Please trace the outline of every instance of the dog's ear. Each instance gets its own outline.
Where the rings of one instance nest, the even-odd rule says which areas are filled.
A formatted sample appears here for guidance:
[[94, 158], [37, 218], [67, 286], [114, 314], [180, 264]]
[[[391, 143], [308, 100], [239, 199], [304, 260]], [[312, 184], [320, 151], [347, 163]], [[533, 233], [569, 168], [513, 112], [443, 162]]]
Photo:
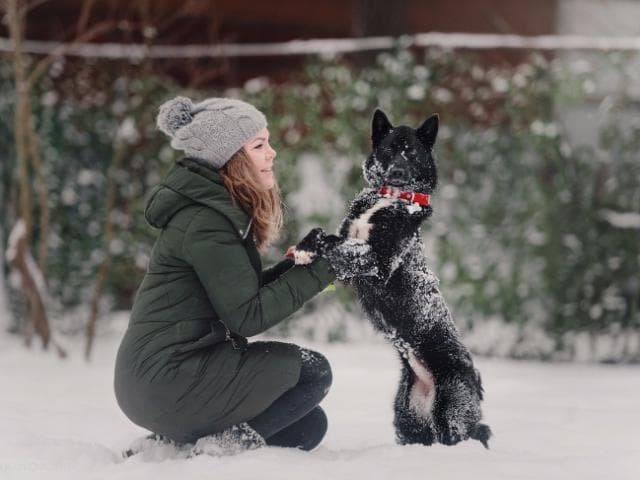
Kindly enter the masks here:
[[417, 133], [418, 137], [427, 149], [430, 150], [432, 149], [435, 143], [436, 138], [438, 131], [439, 122], [439, 118], [438, 114], [433, 114], [425, 120], [423, 124], [417, 129]]
[[384, 137], [389, 134], [393, 127], [384, 112], [380, 109], [376, 109], [373, 116], [372, 123], [372, 142], [373, 148], [376, 148]]

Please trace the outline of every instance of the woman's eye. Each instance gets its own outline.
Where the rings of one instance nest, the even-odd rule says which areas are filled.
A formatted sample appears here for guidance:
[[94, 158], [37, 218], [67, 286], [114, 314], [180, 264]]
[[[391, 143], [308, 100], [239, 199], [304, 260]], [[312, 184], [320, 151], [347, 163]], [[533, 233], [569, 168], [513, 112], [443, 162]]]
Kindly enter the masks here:
[[257, 149], [262, 148], [263, 144], [259, 144], [254, 147], [255, 148]]

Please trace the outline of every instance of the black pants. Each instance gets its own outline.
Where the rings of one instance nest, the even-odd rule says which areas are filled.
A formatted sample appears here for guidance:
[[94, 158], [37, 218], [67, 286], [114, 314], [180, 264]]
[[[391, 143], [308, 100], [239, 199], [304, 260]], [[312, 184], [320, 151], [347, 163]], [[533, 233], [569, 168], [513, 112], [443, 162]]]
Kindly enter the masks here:
[[318, 405], [326, 395], [332, 382], [332, 372], [328, 361], [324, 356], [317, 352], [301, 348], [302, 365], [299, 379], [297, 384], [273, 402], [267, 409], [247, 423], [263, 437], [268, 445], [275, 446], [298, 448], [305, 450], [311, 450], [319, 444], [327, 431], [327, 418], [323, 410]]

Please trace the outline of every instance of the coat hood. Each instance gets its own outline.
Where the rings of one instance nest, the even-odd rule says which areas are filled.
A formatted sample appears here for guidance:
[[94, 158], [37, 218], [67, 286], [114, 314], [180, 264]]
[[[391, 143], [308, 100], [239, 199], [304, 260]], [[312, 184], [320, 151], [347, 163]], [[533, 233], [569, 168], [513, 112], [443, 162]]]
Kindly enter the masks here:
[[156, 228], [164, 228], [175, 214], [181, 209], [194, 204], [200, 204], [216, 210], [227, 218], [243, 238], [248, 234], [250, 223], [250, 218], [239, 206], [235, 205], [218, 172], [188, 157], [177, 162], [160, 184], [153, 189], [145, 206], [145, 218], [150, 225]]

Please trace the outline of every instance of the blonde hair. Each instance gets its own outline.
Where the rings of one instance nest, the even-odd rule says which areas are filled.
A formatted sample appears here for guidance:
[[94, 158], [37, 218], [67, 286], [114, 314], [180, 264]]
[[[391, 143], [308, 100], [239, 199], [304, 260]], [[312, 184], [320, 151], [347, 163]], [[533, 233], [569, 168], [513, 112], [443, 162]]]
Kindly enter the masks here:
[[219, 171], [222, 177], [225, 186], [230, 193], [233, 199], [252, 219], [253, 230], [257, 248], [262, 252], [277, 239], [283, 222], [282, 202], [279, 188], [276, 183], [271, 189], [265, 189], [261, 182], [258, 171], [244, 149], [239, 149]]

